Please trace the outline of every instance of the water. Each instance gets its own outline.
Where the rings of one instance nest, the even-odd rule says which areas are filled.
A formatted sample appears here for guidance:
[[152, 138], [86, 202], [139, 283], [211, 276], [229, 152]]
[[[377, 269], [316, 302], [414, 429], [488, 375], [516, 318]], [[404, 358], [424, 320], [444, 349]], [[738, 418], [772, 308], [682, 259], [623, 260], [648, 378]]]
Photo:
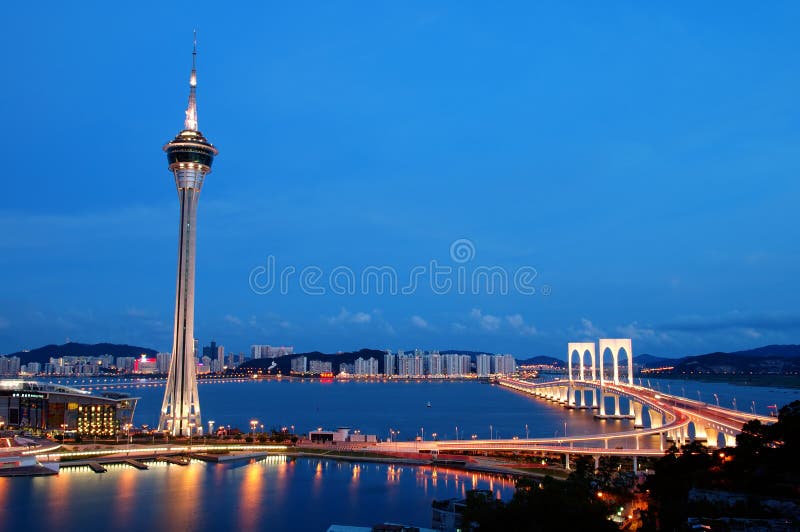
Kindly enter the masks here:
[[[238, 382], [200, 382], [199, 391], [204, 426], [213, 419], [216, 427], [227, 425], [249, 432], [250, 420], [258, 420], [258, 430], [287, 427], [301, 434], [320, 427], [327, 429], [348, 427], [386, 439], [390, 430], [399, 431], [399, 440], [412, 440], [418, 436], [430, 440], [434, 434], [440, 439], [470, 438], [474, 433], [478, 438], [544, 437], [563, 436], [566, 422], [568, 435], [578, 435], [629, 430], [632, 423], [625, 421], [596, 423], [591, 411], [570, 410], [499, 386], [470, 381], [335, 381], [327, 382], [282, 379]], [[134, 424], [156, 426], [164, 391], [163, 386], [132, 385], [120, 390], [141, 397], [134, 416]]]
[[187, 467], [150, 463], [150, 470], [140, 471], [127, 466], [110, 466], [108, 473], [98, 474], [85, 470], [64, 470], [56, 477], [0, 479], [0, 530], [137, 530], [282, 530], [323, 531], [332, 523], [366, 526], [388, 521], [431, 526], [431, 500], [465, 496], [469, 489], [489, 489], [498, 497], [509, 499], [513, 493], [513, 481], [505, 477], [438, 468], [397, 466], [382, 464], [362, 464], [305, 458], [293, 460], [280, 456], [238, 466], [193, 462]]
[[[271, 457], [265, 460], [237, 466], [194, 462], [187, 467], [152, 464], [149, 471], [139, 471], [127, 466], [111, 466], [108, 472], [99, 475], [86, 470], [63, 470], [57, 477], [0, 479], [0, 530], [25, 528], [36, 530], [140, 530], [148, 528], [190, 530], [220, 527], [225, 529], [324, 530], [333, 522], [368, 526], [385, 520], [424, 526], [431, 524], [431, 500], [465, 496], [467, 489], [491, 489], [498, 497], [509, 498], [513, 492], [513, 482], [503, 477], [432, 468]], [[500, 387], [471, 381], [449, 382], [425, 381], [349, 382], [284, 381], [201, 382], [199, 389], [204, 420], [248, 430], [250, 420], [257, 419], [267, 429], [294, 426], [297, 433], [320, 427], [348, 426], [385, 439], [390, 429], [400, 430], [400, 439], [411, 439], [424, 432], [425, 437], [455, 438], [457, 426], [460, 438], [526, 436], [526, 423], [530, 437], [547, 437], [563, 434], [565, 421], [569, 435], [629, 430], [631, 421], [594, 421], [591, 411], [571, 410]], [[703, 400], [712, 401], [716, 392], [722, 406], [729, 406], [735, 396], [740, 410], [747, 410], [755, 400], [758, 413], [766, 413], [767, 404], [783, 405], [800, 398], [800, 390], [743, 386], [692, 381], [650, 379], [651, 386], [693, 399], [699, 390]], [[141, 397], [134, 423], [155, 426], [164, 386], [138, 383], [119, 389]]]

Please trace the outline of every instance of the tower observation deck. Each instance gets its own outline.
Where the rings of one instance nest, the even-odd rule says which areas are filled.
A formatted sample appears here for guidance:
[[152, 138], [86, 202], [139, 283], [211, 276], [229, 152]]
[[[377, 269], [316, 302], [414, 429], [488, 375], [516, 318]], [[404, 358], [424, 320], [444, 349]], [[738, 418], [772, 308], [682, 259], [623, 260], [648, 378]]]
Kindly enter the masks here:
[[159, 430], [165, 430], [174, 436], [187, 436], [193, 433], [202, 433], [201, 417], [196, 377], [196, 357], [194, 345], [194, 306], [196, 231], [197, 209], [199, 197], [205, 177], [211, 172], [212, 163], [218, 151], [203, 135], [198, 129], [196, 97], [196, 42], [195, 38], [190, 79], [190, 93], [183, 130], [162, 148], [167, 154], [169, 169], [174, 175], [180, 207], [178, 258], [173, 347], [165, 393], [159, 420]]

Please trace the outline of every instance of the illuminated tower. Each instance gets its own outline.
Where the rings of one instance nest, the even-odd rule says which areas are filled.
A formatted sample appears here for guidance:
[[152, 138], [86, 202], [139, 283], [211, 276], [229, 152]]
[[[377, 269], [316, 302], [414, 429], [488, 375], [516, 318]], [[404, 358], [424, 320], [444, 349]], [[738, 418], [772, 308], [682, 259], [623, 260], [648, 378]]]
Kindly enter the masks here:
[[180, 205], [180, 215], [177, 280], [173, 348], [164, 398], [159, 421], [159, 430], [165, 430], [175, 436], [202, 432], [200, 409], [196, 378], [196, 367], [194, 333], [194, 300], [196, 232], [196, 214], [199, 196], [205, 176], [210, 173], [214, 157], [219, 152], [202, 134], [198, 129], [196, 102], [196, 42], [195, 38], [190, 79], [190, 92], [183, 131], [163, 147], [167, 155], [170, 171], [174, 174]]

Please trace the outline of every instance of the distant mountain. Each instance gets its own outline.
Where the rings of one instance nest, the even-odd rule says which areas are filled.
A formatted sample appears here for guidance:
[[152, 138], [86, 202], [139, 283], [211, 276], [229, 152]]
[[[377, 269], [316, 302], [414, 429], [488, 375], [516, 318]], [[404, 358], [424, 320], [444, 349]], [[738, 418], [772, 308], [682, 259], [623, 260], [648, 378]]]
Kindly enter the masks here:
[[566, 367], [566, 362], [560, 359], [548, 356], [535, 356], [530, 358], [522, 360], [517, 360], [518, 365], [552, 365], [560, 367]]
[[157, 351], [147, 348], [122, 344], [101, 343], [97, 344], [86, 344], [72, 342], [61, 345], [51, 344], [31, 350], [13, 353], [6, 356], [16, 356], [20, 358], [23, 365], [30, 362], [49, 363], [51, 357], [72, 356], [100, 356], [109, 354], [115, 357], [137, 357], [144, 353], [150, 356], [156, 355]]
[[672, 358], [660, 357], [648, 354], [641, 354], [643, 355], [634, 356], [633, 361], [635, 366], [646, 367], [648, 368], [657, 367], [668, 365], [674, 365], [677, 359]]
[[782, 374], [800, 372], [800, 345], [793, 345], [772, 345], [746, 350], [734, 352], [717, 352], [678, 358], [667, 358], [643, 355], [634, 358], [635, 364], [641, 367], [673, 366], [672, 374], [720, 374], [731, 373]]

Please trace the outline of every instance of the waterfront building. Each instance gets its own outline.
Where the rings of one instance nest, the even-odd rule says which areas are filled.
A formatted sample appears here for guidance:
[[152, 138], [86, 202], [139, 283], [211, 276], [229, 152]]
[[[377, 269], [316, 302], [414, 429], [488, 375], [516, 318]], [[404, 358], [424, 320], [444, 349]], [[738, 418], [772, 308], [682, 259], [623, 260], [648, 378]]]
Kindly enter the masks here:
[[224, 352], [225, 354], [224, 346], [217, 346], [216, 360], [217, 364], [216, 372], [221, 373], [224, 369], [225, 364], [224, 363]]
[[438, 351], [433, 351], [427, 358], [426, 369], [428, 376], [439, 376], [443, 374], [442, 363], [442, 358]]
[[460, 373], [462, 376], [466, 376], [470, 375], [472, 363], [470, 355], [459, 355], [460, 367]]
[[15, 376], [19, 374], [21, 365], [21, 361], [19, 357], [4, 357], [0, 357], [0, 375]]
[[171, 359], [172, 355], [171, 353], [167, 353], [161, 352], [163, 353], [157, 353], [156, 357], [157, 363], [157, 369], [159, 373], [166, 373], [168, 372]]
[[491, 357], [486, 354], [479, 354], [476, 358], [476, 372], [478, 377], [489, 377], [491, 370], [491, 363], [490, 365]]
[[378, 359], [371, 357], [366, 360], [360, 357], [355, 360], [354, 367], [354, 375], [371, 376], [379, 375], [379, 368]]
[[273, 358], [278, 358], [284, 356], [292, 355], [294, 352], [293, 346], [283, 346], [275, 347], [268, 345], [252, 345], [250, 350], [252, 359]]
[[105, 392], [95, 395], [87, 391], [54, 384], [34, 381], [11, 380], [0, 381], [0, 417], [9, 428], [27, 428], [43, 430], [63, 430], [74, 431], [83, 436], [112, 436], [131, 423], [138, 398], [115, 392]]
[[444, 369], [446, 374], [451, 377], [458, 376], [460, 375], [460, 364], [459, 355], [455, 354], [448, 354], [444, 356]]
[[296, 373], [300, 373], [302, 374], [308, 372], [308, 360], [306, 356], [301, 356], [295, 358], [291, 360], [291, 372]]
[[192, 57], [189, 100], [185, 116], [184, 129], [171, 141], [163, 147], [167, 155], [170, 170], [174, 175], [180, 206], [180, 216], [176, 300], [175, 309], [173, 351], [158, 428], [174, 435], [191, 435], [193, 427], [198, 433], [203, 432], [196, 378], [194, 324], [194, 302], [197, 211], [199, 197], [205, 177], [211, 172], [212, 163], [218, 151], [202, 134], [198, 128], [196, 96], [196, 42]]
[[397, 375], [401, 377], [407, 377], [413, 375], [413, 355], [406, 355], [403, 351], [399, 351], [397, 357]]
[[499, 375], [508, 375], [513, 374], [516, 370], [516, 362], [513, 356], [509, 354], [503, 355], [499, 354], [492, 357], [492, 373]]
[[309, 373], [332, 373], [332, 364], [330, 361], [311, 360], [309, 363]]
[[388, 350], [384, 356], [384, 375], [388, 376], [392, 376], [397, 374], [396, 363], [396, 356], [392, 354], [390, 350]]

